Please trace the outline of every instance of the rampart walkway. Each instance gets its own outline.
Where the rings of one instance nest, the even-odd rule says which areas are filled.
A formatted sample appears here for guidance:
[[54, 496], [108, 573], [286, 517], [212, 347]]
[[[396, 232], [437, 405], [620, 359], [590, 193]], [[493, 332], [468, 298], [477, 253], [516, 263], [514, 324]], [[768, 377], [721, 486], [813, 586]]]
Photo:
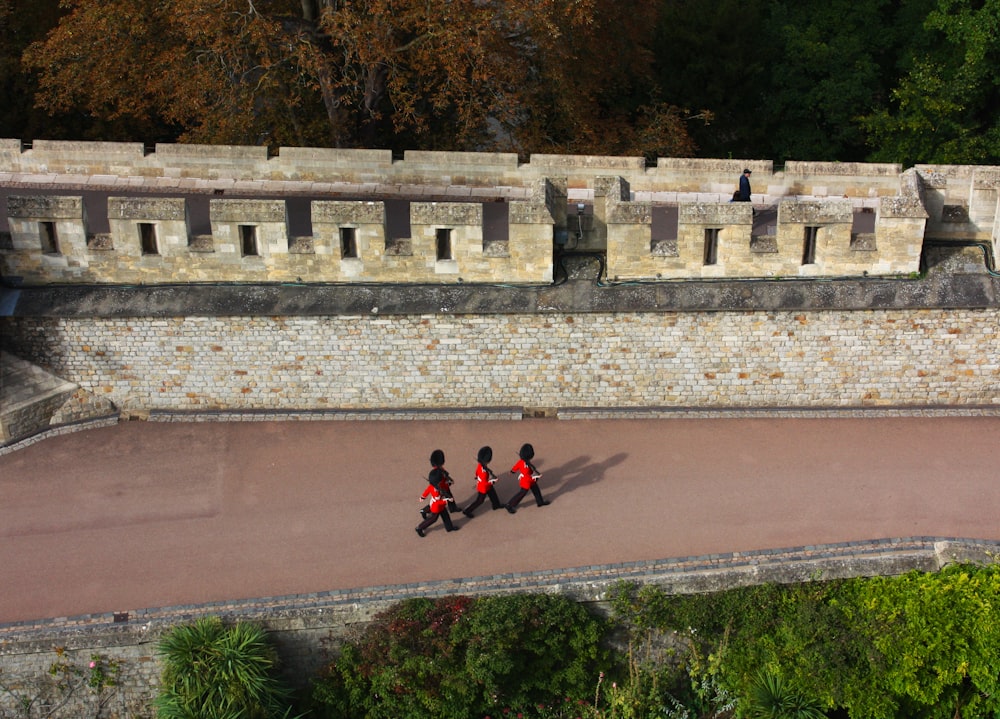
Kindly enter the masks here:
[[[376, 594], [393, 586], [489, 575], [502, 584], [504, 575], [655, 561], [665, 559], [902, 537], [1000, 538], [995, 512], [1000, 503], [996, 450], [1000, 429], [1000, 408], [970, 416], [897, 416], [884, 412], [842, 412], [784, 417], [738, 413], [734, 415], [632, 419], [191, 423], [130, 423], [51, 438], [0, 458], [0, 623], [252, 598], [366, 588]], [[492, 444], [503, 499], [515, 490], [508, 469], [524, 441], [535, 444], [549, 507], [537, 508], [529, 497], [515, 516], [482, 508], [475, 519], [457, 518], [462, 531], [447, 535], [438, 523], [423, 540], [413, 532], [431, 448], [444, 448], [460, 502], [471, 496], [475, 452], [483, 444]]]

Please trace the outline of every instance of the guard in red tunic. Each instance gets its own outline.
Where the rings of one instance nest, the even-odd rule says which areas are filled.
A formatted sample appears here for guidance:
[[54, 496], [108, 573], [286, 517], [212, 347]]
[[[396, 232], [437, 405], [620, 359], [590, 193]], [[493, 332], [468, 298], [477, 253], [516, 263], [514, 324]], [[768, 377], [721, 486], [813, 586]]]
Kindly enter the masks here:
[[440, 516], [443, 521], [446, 531], [451, 532], [459, 529], [452, 522], [447, 508], [448, 500], [443, 494], [440, 489], [443, 482], [439, 469], [433, 469], [430, 473], [428, 479], [429, 483], [420, 497], [420, 501], [429, 501], [426, 517], [422, 523], [416, 527], [417, 534], [421, 537], [425, 537], [425, 530], [431, 526]]
[[456, 505], [451, 489], [453, 481], [450, 475], [444, 467], [445, 457], [443, 450], [439, 449], [435, 449], [430, 456], [431, 467], [440, 471], [440, 478], [439, 487], [444, 497], [452, 503], [452, 511], [462, 511], [462, 508]]
[[531, 491], [539, 507], [549, 505], [549, 501], [543, 499], [537, 481], [541, 476], [531, 462], [534, 456], [534, 450], [532, 444], [524, 444], [519, 451], [519, 461], [511, 468], [511, 474], [519, 474], [519, 490], [504, 507], [513, 515], [516, 511], [516, 506], [527, 493]]
[[498, 479], [488, 465], [492, 458], [492, 448], [484, 445], [479, 451], [477, 455], [476, 481], [477, 497], [463, 512], [468, 518], [472, 518], [475, 510], [489, 497], [493, 511], [503, 507], [493, 486]]

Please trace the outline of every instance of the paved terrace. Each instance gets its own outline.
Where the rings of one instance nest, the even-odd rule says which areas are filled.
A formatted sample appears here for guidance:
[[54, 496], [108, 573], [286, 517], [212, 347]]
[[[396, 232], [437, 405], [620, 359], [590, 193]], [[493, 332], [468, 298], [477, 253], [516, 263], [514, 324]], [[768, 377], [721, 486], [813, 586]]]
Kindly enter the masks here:
[[[940, 538], [968, 538], [983, 557], [1000, 539], [995, 515], [1000, 499], [995, 453], [1000, 430], [1000, 407], [961, 410], [689, 413], [669, 410], [630, 420], [629, 414], [567, 412], [575, 421], [423, 418], [300, 422], [278, 415], [241, 415], [253, 422], [130, 422], [46, 439], [0, 455], [0, 632], [11, 634], [36, 627], [113, 623], [115, 614], [140, 621], [210, 612], [280, 611], [413, 595], [518, 589], [596, 591], [617, 577], [677, 581], [682, 574], [701, 574], [703, 586], [767, 575], [769, 566], [799, 566], [798, 578], [903, 570], [963, 556]], [[514, 516], [481, 508], [474, 520], [457, 517], [461, 531], [447, 535], [439, 523], [422, 540], [413, 532], [430, 449], [444, 448], [461, 503], [469, 501], [476, 449], [492, 444], [503, 499], [515, 491], [507, 470], [524, 440], [534, 442], [548, 506], [540, 509], [528, 498]]]

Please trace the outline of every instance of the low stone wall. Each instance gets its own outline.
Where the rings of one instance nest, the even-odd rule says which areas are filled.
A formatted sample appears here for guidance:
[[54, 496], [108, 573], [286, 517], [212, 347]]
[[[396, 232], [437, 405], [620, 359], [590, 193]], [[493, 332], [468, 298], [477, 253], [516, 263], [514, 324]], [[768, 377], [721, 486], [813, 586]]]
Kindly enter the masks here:
[[397, 160], [389, 150], [282, 147], [272, 156], [265, 147], [160, 144], [147, 148], [140, 143], [91, 142], [36, 140], [29, 149], [16, 139], [0, 139], [0, 172], [89, 176], [158, 177], [197, 180], [442, 184], [472, 187], [527, 187], [547, 176], [567, 176], [570, 189], [587, 188], [598, 175], [623, 176], [637, 191], [671, 191], [731, 194], [744, 167], [753, 169], [756, 194], [875, 197], [899, 194], [899, 165], [790, 162], [785, 172], [775, 171], [771, 160], [676, 158], [660, 158], [650, 167], [644, 157], [588, 156], [534, 154], [523, 163], [512, 153], [431, 152], [408, 150]]
[[0, 323], [8, 350], [121, 407], [158, 410], [253, 409], [408, 409], [482, 407], [558, 408], [563, 407], [834, 407], [981, 405], [1000, 404], [1000, 308], [982, 309], [689, 313], [633, 312], [485, 315], [305, 316], [74, 318], [6, 317]]

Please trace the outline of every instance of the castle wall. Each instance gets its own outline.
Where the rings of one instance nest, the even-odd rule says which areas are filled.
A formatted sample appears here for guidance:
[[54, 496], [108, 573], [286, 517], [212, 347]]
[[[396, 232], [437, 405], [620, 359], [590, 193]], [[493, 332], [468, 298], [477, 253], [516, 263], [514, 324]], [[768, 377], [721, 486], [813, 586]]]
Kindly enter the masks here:
[[1000, 168], [993, 166], [966, 166], [918, 165], [914, 169], [920, 180], [922, 197], [930, 217], [927, 228], [928, 234], [942, 239], [965, 240], [987, 240], [995, 244], [997, 236], [997, 219], [1000, 215], [1000, 191]]
[[18, 139], [0, 139], [0, 173], [50, 174], [82, 177], [116, 177], [177, 178], [178, 186], [199, 187], [206, 183], [284, 181], [299, 183], [398, 184], [467, 186], [474, 197], [477, 189], [491, 190], [498, 187], [528, 187], [548, 176], [566, 176], [569, 190], [589, 191], [595, 177], [612, 175], [624, 177], [636, 193], [661, 192], [704, 193], [704, 202], [729, 199], [745, 166], [753, 170], [754, 198], [765, 203], [784, 196], [818, 196], [867, 198], [898, 194], [900, 165], [888, 164], [788, 162], [783, 171], [775, 171], [770, 160], [675, 158], [660, 158], [650, 167], [642, 157], [586, 156], [534, 154], [524, 163], [513, 153], [435, 152], [407, 150], [399, 160], [388, 150], [283, 147], [271, 156], [266, 147], [206, 145], [120, 143], [36, 140], [26, 149]]
[[[50, 195], [8, 197], [11, 246], [0, 249], [0, 272], [26, 285], [61, 283], [169, 284], [180, 282], [542, 283], [552, 281], [554, 244], [567, 237], [567, 197], [563, 178], [538, 180], [526, 199], [503, 203], [459, 202], [409, 202], [405, 237], [390, 236], [386, 202], [313, 200], [311, 204], [312, 234], [292, 236], [289, 204], [283, 199], [210, 199], [210, 235], [194, 235], [185, 198], [108, 197], [109, 234], [89, 234], [81, 197]], [[679, 206], [676, 243], [653, 242], [652, 202], [631, 200], [630, 186], [622, 177], [595, 177], [592, 216], [574, 215], [575, 250], [607, 251], [607, 277], [625, 280], [821, 276], [904, 275], [918, 271], [927, 214], [916, 196], [880, 197], [872, 229], [859, 238], [853, 230], [855, 207], [850, 199], [782, 199], [769, 226], [757, 228], [749, 203], [684, 201]], [[507, 226], [497, 237], [486, 237], [485, 209], [500, 210]], [[45, 232], [59, 236], [58, 248], [44, 238]]]
[[[281, 147], [274, 156], [262, 147], [70, 142], [40, 140], [25, 149], [18, 140], [0, 140], [0, 183], [26, 175], [64, 187], [94, 187], [211, 193], [212, 235], [195, 235], [173, 200], [115, 196], [109, 206], [109, 234], [90, 234], [79, 198], [25, 194], [10, 198], [10, 237], [0, 236], [0, 273], [21, 283], [328, 282], [405, 283], [543, 283], [553, 279], [552, 247], [574, 234], [573, 250], [608, 252], [607, 277], [632, 280], [814, 276], [818, 277], [904, 275], [918, 271], [924, 239], [983, 242], [995, 257], [1000, 236], [1000, 167], [922, 165], [904, 172], [895, 164], [789, 162], [777, 172], [770, 161], [659, 158], [655, 166], [633, 157], [534, 155], [523, 164], [515, 154], [408, 151], [398, 160], [388, 151]], [[778, 210], [776, 224], [764, 229], [742, 209], [726, 208], [743, 166], [753, 170], [754, 206]], [[312, 210], [319, 218], [310, 237], [291, 237], [285, 193], [316, 196]], [[391, 195], [411, 202], [410, 237], [390, 237], [383, 217], [370, 214]], [[509, 210], [507, 237], [487, 242], [483, 203], [499, 202]], [[675, 239], [652, 238], [652, 213], [668, 205], [680, 209]], [[342, 207], [325, 215], [320, 203], [341, 201], [338, 196], [368, 205], [359, 224]], [[61, 239], [58, 253], [47, 249], [41, 223], [52, 226]], [[858, 231], [848, 213], [874, 213], [874, 226]], [[568, 223], [567, 202], [591, 202], [593, 213], [575, 213]], [[343, 231], [354, 230], [357, 250], [345, 253]], [[271, 197], [249, 200], [218, 197], [230, 191]], [[142, 232], [156, 234], [157, 252], [145, 250]], [[449, 233], [447, 256], [440, 256], [439, 232]]]
[[211, 199], [209, 203], [211, 234], [193, 235], [185, 198], [108, 197], [109, 234], [89, 234], [82, 197], [51, 195], [8, 197], [10, 246], [0, 248], [0, 274], [28, 285], [57, 283], [171, 284], [189, 282], [367, 282], [371, 283], [548, 282], [552, 280], [553, 211], [547, 206], [543, 180], [540, 193], [499, 207], [506, 213], [508, 232], [504, 237], [487, 239], [484, 233], [484, 204], [475, 202], [408, 202], [408, 237], [389, 237], [385, 202], [311, 201], [312, 235], [305, 237], [291, 236], [288, 205], [284, 199]]
[[2, 318], [0, 325], [10, 351], [121, 407], [176, 410], [497, 407], [534, 408], [583, 407], [795, 407], [899, 405], [903, 406], [1000, 404], [1000, 309], [975, 310], [653, 313], [275, 317], [213, 317], [106, 319]]

